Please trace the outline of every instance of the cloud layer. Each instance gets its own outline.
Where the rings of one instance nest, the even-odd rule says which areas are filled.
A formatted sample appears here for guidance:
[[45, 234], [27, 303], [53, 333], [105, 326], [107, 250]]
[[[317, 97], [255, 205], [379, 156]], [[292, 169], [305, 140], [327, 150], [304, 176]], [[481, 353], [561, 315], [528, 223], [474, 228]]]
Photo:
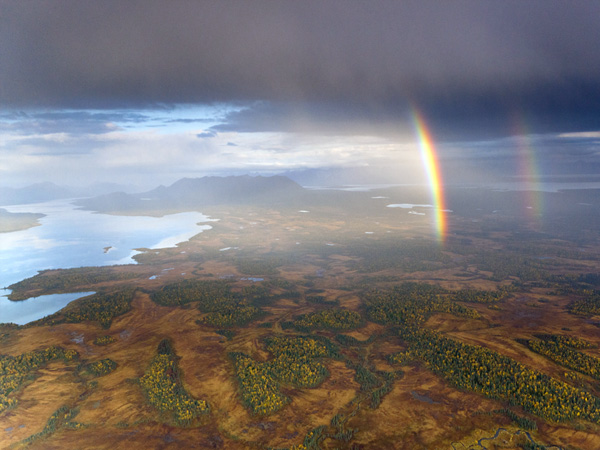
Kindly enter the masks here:
[[0, 176], [6, 182], [50, 177], [80, 180], [138, 176], [171, 183], [177, 176], [237, 171], [269, 171], [331, 167], [402, 167], [407, 175], [418, 172], [418, 148], [410, 119], [411, 108], [418, 108], [430, 127], [447, 170], [459, 179], [466, 173], [515, 173], [526, 141], [542, 169], [555, 174], [554, 167], [566, 168], [568, 173], [599, 167], [600, 141], [600, 53], [598, 47], [600, 3], [587, 1], [505, 0], [499, 2], [416, 0], [245, 1], [65, 0], [0, 1]]
[[600, 59], [597, 36], [600, 3], [584, 1], [563, 2], [506, 0], [501, 2], [457, 1], [285, 1], [222, 1], [216, 2], [118, 1], [86, 2], [68, 1], [4, 2], [0, 25], [0, 103], [13, 106], [132, 107], [153, 104], [258, 101], [311, 103], [318, 102], [368, 114], [392, 114], [405, 108], [407, 102], [416, 102], [441, 116], [450, 116], [467, 121], [485, 111], [491, 116], [517, 107], [541, 115], [570, 117], [575, 113], [587, 117], [600, 109]]

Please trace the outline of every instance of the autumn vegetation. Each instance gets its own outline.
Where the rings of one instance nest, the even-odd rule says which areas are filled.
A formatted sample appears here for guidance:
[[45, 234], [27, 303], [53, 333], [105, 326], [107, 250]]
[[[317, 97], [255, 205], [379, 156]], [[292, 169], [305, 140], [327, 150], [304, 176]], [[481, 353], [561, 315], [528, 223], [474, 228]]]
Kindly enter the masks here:
[[583, 297], [572, 302], [569, 306], [569, 311], [573, 314], [585, 316], [591, 316], [600, 314], [600, 291], [596, 290], [584, 290], [582, 293]]
[[115, 270], [113, 267], [101, 267], [97, 268], [83, 267], [82, 268], [60, 269], [43, 271], [35, 276], [21, 281], [9, 286], [12, 291], [8, 298], [15, 301], [22, 300], [32, 296], [30, 292], [42, 291], [46, 294], [53, 292], [72, 292], [78, 290], [85, 290], [90, 286], [100, 283], [131, 280], [137, 277], [138, 274]]
[[592, 347], [589, 343], [579, 338], [557, 335], [552, 335], [542, 339], [534, 339], [527, 341], [528, 347], [532, 350], [563, 366], [589, 376], [596, 379], [600, 379], [600, 359], [578, 351], [580, 349]]
[[44, 349], [25, 353], [17, 356], [0, 355], [0, 413], [6, 409], [16, 406], [17, 401], [9, 395], [19, 389], [34, 374], [36, 370], [55, 360], [63, 360], [69, 362], [76, 360], [79, 356], [77, 352], [52, 346]]
[[362, 317], [357, 312], [344, 309], [328, 309], [317, 312], [310, 313], [296, 319], [293, 323], [294, 327], [301, 330], [321, 329], [344, 330], [348, 330], [356, 328], [362, 323]]
[[190, 303], [195, 303], [197, 307], [204, 315], [197, 323], [218, 327], [230, 327], [245, 324], [257, 317], [261, 310], [250, 303], [246, 297], [232, 292], [228, 283], [219, 281], [186, 280], [181, 282], [168, 285], [157, 291], [152, 293], [151, 297], [156, 303], [166, 306], [179, 306]]
[[[0, 413], [0, 431], [7, 447], [56, 448], [163, 447], [309, 449], [403, 448], [475, 448], [480, 439], [487, 448], [600, 448], [600, 368], [598, 356], [600, 303], [597, 246], [549, 238], [544, 234], [504, 228], [496, 215], [455, 223], [443, 246], [430, 240], [429, 216], [398, 219], [398, 210], [389, 212], [391, 219], [386, 222], [373, 207], [364, 222], [358, 213], [319, 214], [317, 207], [299, 218], [291, 211], [261, 210], [258, 220], [255, 208], [218, 209], [207, 213], [222, 218], [212, 229], [175, 248], [147, 252], [136, 267], [48, 271], [20, 284], [17, 294], [71, 290], [83, 286], [98, 293], [75, 301], [59, 312], [27, 326], [0, 325]], [[239, 251], [219, 252], [220, 248], [239, 245]], [[491, 439], [498, 429], [505, 429], [496, 440]], [[132, 272], [145, 274], [133, 282]], [[453, 212], [447, 220], [461, 221]], [[148, 281], [149, 273], [162, 274]]]
[[80, 413], [77, 408], [72, 408], [67, 405], [63, 405], [52, 414], [41, 431], [32, 435], [25, 439], [22, 443], [26, 445], [34, 442], [40, 439], [50, 435], [61, 428], [75, 429], [80, 429], [86, 426], [82, 423], [71, 420]]
[[94, 345], [101, 346], [105, 346], [110, 344], [116, 341], [116, 340], [113, 336], [107, 335], [102, 335], [104, 336], [99, 336], [93, 341]]
[[387, 291], [374, 290], [368, 293], [365, 297], [366, 310], [369, 318], [375, 322], [387, 325], [396, 325], [409, 324], [414, 325], [423, 323], [431, 314], [444, 312], [470, 318], [480, 317], [476, 311], [446, 298], [446, 291], [438, 286], [424, 283], [405, 283]]
[[86, 321], [98, 322], [104, 328], [110, 328], [113, 318], [131, 311], [131, 303], [135, 294], [135, 289], [130, 288], [111, 293], [98, 293], [84, 298], [72, 303], [62, 310], [56, 313], [32, 323], [32, 325], [55, 325], [61, 323], [78, 323]]
[[117, 363], [109, 358], [104, 359], [87, 364], [83, 368], [83, 370], [95, 376], [103, 376], [109, 374], [117, 368]]
[[490, 398], [501, 400], [513, 405], [521, 406], [524, 410], [550, 421], [561, 422], [579, 419], [600, 423], [600, 398], [588, 392], [552, 378], [503, 355], [483, 347], [466, 344], [444, 336], [431, 330], [408, 327], [400, 330], [400, 336], [409, 344], [408, 351], [391, 356], [391, 361], [403, 365], [415, 359], [423, 361], [430, 370], [443, 377], [455, 387], [475, 392]]
[[249, 356], [239, 352], [230, 354], [240, 386], [241, 396], [244, 403], [253, 413], [260, 415], [267, 415], [280, 409], [291, 400], [281, 392], [279, 387], [283, 384], [305, 388], [315, 387], [321, 383], [328, 374], [327, 369], [320, 360], [325, 358], [337, 356], [337, 349], [327, 340], [308, 337], [272, 336], [265, 341], [265, 347], [273, 355], [272, 359], [266, 362], [257, 362]]
[[195, 418], [210, 411], [208, 403], [204, 400], [195, 399], [187, 392], [182, 384], [180, 370], [177, 363], [177, 356], [169, 340], [163, 339], [158, 346], [157, 354], [152, 360], [145, 373], [139, 380], [141, 386], [149, 403], [163, 414], [169, 415], [172, 421], [179, 426], [189, 426]]

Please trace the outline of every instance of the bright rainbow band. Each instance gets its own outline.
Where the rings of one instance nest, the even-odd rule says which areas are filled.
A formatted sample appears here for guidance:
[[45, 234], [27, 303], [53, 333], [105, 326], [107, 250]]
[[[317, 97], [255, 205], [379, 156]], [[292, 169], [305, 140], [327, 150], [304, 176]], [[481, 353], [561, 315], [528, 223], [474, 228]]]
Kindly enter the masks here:
[[443, 243], [447, 229], [447, 220], [445, 214], [446, 207], [443, 192], [443, 184], [438, 160], [431, 135], [421, 115], [416, 108], [412, 108], [412, 118], [418, 137], [422, 160], [424, 165], [432, 198], [435, 217], [435, 229], [438, 241]]

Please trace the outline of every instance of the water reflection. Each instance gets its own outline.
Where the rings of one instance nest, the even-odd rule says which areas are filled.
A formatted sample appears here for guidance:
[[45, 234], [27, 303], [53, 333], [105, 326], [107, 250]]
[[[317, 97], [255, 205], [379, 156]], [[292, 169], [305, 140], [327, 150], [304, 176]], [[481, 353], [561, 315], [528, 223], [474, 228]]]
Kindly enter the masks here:
[[[168, 215], [161, 217], [133, 216], [120, 216], [95, 213], [76, 209], [69, 199], [35, 204], [2, 206], [10, 212], [29, 212], [46, 214], [40, 221], [41, 225], [24, 230], [0, 234], [0, 288], [7, 286], [37, 274], [39, 270], [137, 263], [131, 257], [141, 252], [133, 249], [146, 248], [154, 249], [173, 247], [212, 227], [206, 223], [214, 220], [198, 212], [188, 212]], [[0, 322], [11, 321], [17, 323], [35, 320], [60, 309], [83, 294], [59, 294], [40, 297], [19, 302], [10, 302], [4, 297], [11, 291], [0, 289]], [[17, 316], [10, 315], [19, 310]]]
[[[32, 212], [46, 214], [40, 221], [41, 225], [25, 230], [7, 233], [0, 233], [0, 287], [4, 287], [36, 274], [40, 270], [55, 268], [66, 268], [120, 264], [135, 264], [132, 258], [136, 253], [135, 248], [163, 248], [172, 247], [211, 227], [202, 223], [211, 222], [210, 218], [198, 212], [188, 212], [168, 215], [161, 217], [133, 216], [119, 216], [95, 213], [76, 209], [68, 199], [43, 203], [2, 207], [11, 212]], [[111, 251], [104, 251], [109, 246]]]
[[79, 298], [94, 294], [92, 291], [86, 292], [46, 295], [27, 299], [23, 301], [15, 302], [9, 300], [5, 297], [0, 297], [0, 323], [7, 323], [11, 322], [19, 325], [23, 325], [39, 319], [51, 314], [63, 308], [70, 302]]

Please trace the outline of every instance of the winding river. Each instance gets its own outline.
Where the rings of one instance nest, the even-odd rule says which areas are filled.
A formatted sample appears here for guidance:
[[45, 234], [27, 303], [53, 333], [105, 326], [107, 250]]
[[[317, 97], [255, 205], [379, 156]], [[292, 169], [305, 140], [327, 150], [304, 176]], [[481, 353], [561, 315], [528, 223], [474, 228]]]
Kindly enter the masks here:
[[[519, 430], [512, 432], [502, 427], [497, 429], [494, 435], [489, 437], [485, 437], [478, 440], [476, 444], [473, 444], [467, 447], [462, 443], [452, 443], [452, 450], [467, 450], [471, 449], [475, 450], [475, 446], [479, 446], [483, 450], [489, 450], [483, 443], [485, 441], [493, 441], [499, 437], [500, 433], [505, 432], [513, 435], [514, 436], [519, 436], [523, 434], [527, 437], [532, 444], [537, 444], [533, 439], [529, 432], [523, 430]], [[565, 450], [561, 447], [557, 446], [547, 446], [546, 448], [549, 450]], [[459, 445], [462, 447], [455, 447]]]

